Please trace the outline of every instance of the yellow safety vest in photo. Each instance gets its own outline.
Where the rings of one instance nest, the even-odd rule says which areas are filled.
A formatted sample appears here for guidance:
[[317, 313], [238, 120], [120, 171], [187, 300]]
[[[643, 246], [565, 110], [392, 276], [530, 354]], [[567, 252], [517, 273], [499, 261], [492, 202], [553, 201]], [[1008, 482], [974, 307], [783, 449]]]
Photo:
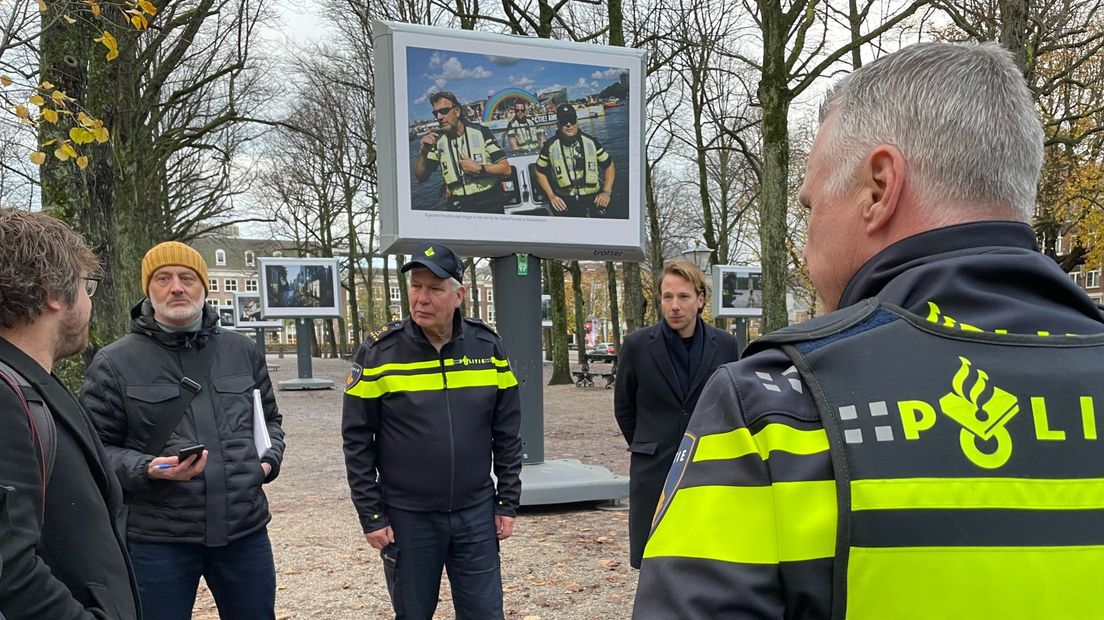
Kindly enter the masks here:
[[530, 120], [520, 121], [513, 119], [507, 124], [507, 135], [514, 137], [517, 142], [517, 149], [531, 150], [540, 147], [539, 136], [539, 131], [534, 123]]
[[600, 184], [598, 170], [597, 145], [594, 140], [584, 135], [580, 134], [578, 138], [582, 143], [584, 151], [584, 171], [582, 175], [583, 185], [576, 184], [580, 177], [580, 171], [574, 169], [575, 157], [571, 157], [571, 170], [569, 171], [561, 140], [558, 136], [549, 145], [549, 158], [557, 189], [566, 190], [572, 189], [579, 195], [591, 195], [600, 192]]
[[467, 156], [479, 164], [488, 165], [492, 164], [490, 149], [480, 129], [466, 125], [464, 133], [461, 137], [453, 138], [446, 133], [437, 140], [436, 150], [444, 183], [452, 195], [471, 196], [491, 189], [496, 181], [493, 177], [463, 173], [459, 163], [459, 157]]

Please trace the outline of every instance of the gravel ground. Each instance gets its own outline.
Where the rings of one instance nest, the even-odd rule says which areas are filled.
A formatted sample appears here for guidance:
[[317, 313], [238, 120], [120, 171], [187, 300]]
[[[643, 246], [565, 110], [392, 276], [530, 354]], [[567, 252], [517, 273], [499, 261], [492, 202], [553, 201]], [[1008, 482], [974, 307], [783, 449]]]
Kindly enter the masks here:
[[[393, 617], [377, 553], [367, 545], [360, 530], [346, 485], [340, 437], [340, 390], [311, 392], [283, 391], [276, 393], [283, 416], [288, 446], [280, 477], [266, 488], [274, 517], [269, 527], [274, 549], [277, 575], [277, 619], [308, 618], [372, 619]], [[506, 618], [522, 620], [626, 619], [630, 617], [638, 574], [628, 566], [627, 510], [600, 510], [594, 502], [550, 507], [522, 508], [512, 537], [501, 544]], [[613, 390], [567, 386], [545, 386], [545, 451], [547, 459], [569, 458], [605, 467], [617, 474], [628, 475], [628, 455], [612, 414]], [[314, 359], [313, 375], [343, 385], [348, 362]], [[295, 358], [269, 356], [269, 363], [280, 367], [272, 373], [274, 382], [297, 377]], [[206, 589], [202, 587], [193, 616], [198, 619], [217, 619], [217, 611]], [[446, 579], [435, 619], [455, 618]], [[551, 365], [545, 364], [546, 381]]]

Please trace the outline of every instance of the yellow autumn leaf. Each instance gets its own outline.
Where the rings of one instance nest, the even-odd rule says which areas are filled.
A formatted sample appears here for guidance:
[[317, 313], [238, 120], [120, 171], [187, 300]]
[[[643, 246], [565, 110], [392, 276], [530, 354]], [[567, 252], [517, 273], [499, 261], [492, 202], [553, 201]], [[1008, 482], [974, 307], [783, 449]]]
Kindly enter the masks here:
[[41, 112], [41, 116], [47, 121], [51, 123], [56, 124], [58, 120], [58, 114], [54, 109], [44, 108]]
[[113, 60], [119, 56], [117, 40], [110, 32], [103, 31], [101, 37], [94, 39], [94, 41], [102, 43], [108, 50], [106, 58], [109, 61]]
[[60, 148], [66, 152], [70, 157], [76, 157], [77, 153], [74, 147], [67, 141], [62, 143]]
[[87, 127], [92, 124], [92, 118], [83, 111], [79, 111], [77, 115], [77, 122], [82, 126]]
[[150, 16], [153, 16], [157, 14], [157, 10], [155, 6], [148, 0], [138, 0], [137, 5]]
[[62, 148], [60, 147], [54, 150], [53, 154], [55, 158], [61, 161], [67, 161], [71, 156]]
[[5, 88], [9, 86], [13, 83], [12, 79], [6, 75], [0, 75], [0, 84]]
[[43, 81], [40, 86], [41, 88], [46, 90], [50, 90], [54, 88], [54, 86], [51, 82], [47, 81]]
[[94, 136], [97, 143], [103, 143], [109, 140], [110, 137], [109, 132], [106, 128], [100, 127], [93, 130]]
[[62, 17], [67, 23], [71, 25], [76, 23], [75, 19], [68, 15], [62, 15]]
[[39, 144], [40, 148], [44, 148], [49, 146], [52, 145], [58, 141], [56, 139], [52, 139]]
[[30, 160], [33, 164], [37, 165], [41, 165], [45, 162], [46, 158], [46, 153], [39, 151], [35, 151], [30, 154]]
[[22, 119], [27, 119], [29, 115], [28, 109], [23, 105], [17, 105], [15, 108], [15, 112], [18, 117]]
[[44, 0], [37, 0], [37, 2], [40, 13], [44, 13], [47, 12], [47, 6]]
[[96, 2], [92, 0], [88, 0], [92, 11], [93, 16], [97, 17], [100, 15], [101, 9], [100, 5]]
[[69, 136], [76, 144], [84, 144], [92, 142], [94, 139], [94, 134], [86, 129], [78, 127], [74, 127], [69, 130]]
[[44, 98], [38, 95], [33, 95], [29, 100], [30, 103], [38, 106], [42, 106], [45, 102]]
[[54, 102], [60, 105], [64, 104], [67, 97], [62, 91], [58, 90], [54, 90], [51, 95]]
[[131, 23], [135, 29], [141, 31], [148, 28], [148, 22], [147, 18], [143, 15], [133, 15], [129, 18]]
[[84, 170], [88, 165], [89, 161], [87, 156], [81, 156], [76, 159], [76, 163], [79, 169]]

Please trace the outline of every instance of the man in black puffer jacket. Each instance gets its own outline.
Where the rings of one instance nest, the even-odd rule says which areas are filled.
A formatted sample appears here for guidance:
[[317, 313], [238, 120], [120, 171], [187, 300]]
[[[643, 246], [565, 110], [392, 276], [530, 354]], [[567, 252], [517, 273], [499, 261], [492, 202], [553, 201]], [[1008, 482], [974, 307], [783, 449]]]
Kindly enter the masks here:
[[[200, 575], [210, 588], [223, 618], [274, 618], [275, 572], [267, 530], [270, 514], [261, 485], [277, 477], [284, 449], [284, 435], [265, 361], [250, 339], [218, 328], [218, 314], [204, 301], [208, 279], [204, 259], [183, 243], [165, 242], [151, 249], [142, 262], [143, 284], [149, 296], [133, 308], [131, 332], [97, 353], [88, 369], [81, 398], [105, 446], [109, 463], [121, 482], [129, 503], [127, 535], [145, 614], [154, 619], [190, 618]], [[254, 392], [258, 390], [272, 447], [258, 455], [253, 436]], [[179, 450], [200, 444], [206, 448], [199, 455], [178, 459]]]

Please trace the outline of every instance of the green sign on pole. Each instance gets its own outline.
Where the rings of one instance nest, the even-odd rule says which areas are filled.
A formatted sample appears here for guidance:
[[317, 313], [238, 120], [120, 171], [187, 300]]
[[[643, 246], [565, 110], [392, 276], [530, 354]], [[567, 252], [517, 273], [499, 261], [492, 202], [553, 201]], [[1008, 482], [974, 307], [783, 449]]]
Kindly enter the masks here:
[[522, 253], [516, 255], [517, 259], [517, 276], [528, 276], [528, 254]]

